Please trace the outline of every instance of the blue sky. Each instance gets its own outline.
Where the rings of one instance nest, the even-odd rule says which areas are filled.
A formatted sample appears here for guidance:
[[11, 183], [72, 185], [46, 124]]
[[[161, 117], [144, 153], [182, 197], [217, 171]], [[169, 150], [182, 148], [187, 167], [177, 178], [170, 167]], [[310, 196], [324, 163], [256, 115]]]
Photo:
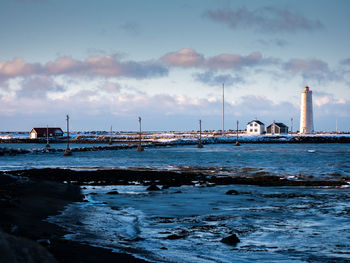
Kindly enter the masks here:
[[65, 114], [70, 114], [72, 130], [108, 130], [111, 124], [117, 130], [137, 130], [137, 116], [143, 116], [143, 127], [148, 130], [190, 130], [198, 128], [198, 120], [202, 119], [204, 129], [221, 129], [221, 85], [225, 82], [225, 128], [235, 128], [234, 122], [239, 119], [241, 128], [255, 117], [268, 124], [275, 120], [290, 125], [290, 119], [294, 118], [293, 131], [299, 127], [300, 92], [306, 84], [313, 90], [314, 110], [314, 126], [317, 131], [335, 131], [336, 120], [340, 130], [350, 131], [350, 15], [350, 1], [329, 1], [319, 0], [295, 1], [161, 1], [29, 0], [5, 0], [1, 2], [0, 17], [0, 130], [29, 130], [34, 126], [64, 126]]

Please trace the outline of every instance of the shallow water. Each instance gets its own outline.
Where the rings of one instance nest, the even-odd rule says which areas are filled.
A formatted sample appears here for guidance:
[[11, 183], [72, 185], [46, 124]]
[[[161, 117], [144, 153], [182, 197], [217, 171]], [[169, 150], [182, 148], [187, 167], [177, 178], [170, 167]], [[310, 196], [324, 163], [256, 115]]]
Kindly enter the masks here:
[[[262, 169], [268, 172], [282, 175], [323, 177], [332, 176], [350, 176], [350, 144], [244, 144], [240, 147], [236, 147], [230, 144], [218, 144], [214, 145], [206, 145], [202, 150], [192, 146], [149, 148], [142, 152], [138, 152], [134, 149], [84, 152], [74, 152], [72, 156], [65, 157], [62, 152], [50, 153], [32, 153], [14, 156], [0, 156], [0, 170], [6, 170], [51, 167], [84, 168], [112, 168], [145, 167], [159, 169], [172, 169], [197, 167], [206, 168], [211, 167], [220, 168], [224, 167], [226, 171], [231, 172], [246, 168]], [[6, 147], [18, 148], [22, 145], [13, 144]], [[65, 147], [60, 144], [51, 147]], [[74, 147], [87, 146], [78, 144]], [[32, 148], [41, 148], [36, 145]]]
[[[344, 262], [350, 260], [350, 233], [349, 229], [350, 215], [350, 189], [298, 187], [221, 186], [201, 188], [202, 187], [185, 186], [154, 192], [147, 192], [145, 186], [106, 186], [102, 187], [87, 187], [84, 192], [90, 202], [71, 204], [62, 215], [50, 219], [50, 221], [60, 224], [73, 233], [65, 238], [87, 242], [94, 245], [111, 248], [120, 251], [126, 251], [142, 258], [157, 262]], [[235, 246], [229, 246], [219, 241], [234, 232], [242, 241]], [[226, 191], [233, 189], [238, 191], [239, 195], [225, 195]], [[166, 237], [176, 234], [182, 238], [171, 240]], [[119, 195], [105, 194], [112, 190], [117, 190]]]

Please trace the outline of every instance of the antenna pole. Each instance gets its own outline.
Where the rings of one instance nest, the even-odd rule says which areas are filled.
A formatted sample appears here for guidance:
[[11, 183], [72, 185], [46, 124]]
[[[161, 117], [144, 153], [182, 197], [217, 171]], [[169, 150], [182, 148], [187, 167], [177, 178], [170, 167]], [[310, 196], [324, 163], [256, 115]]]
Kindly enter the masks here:
[[238, 140], [238, 131], [239, 121], [237, 120], [236, 135], [236, 141], [235, 145], [238, 146], [240, 146], [240, 144]]
[[69, 115], [66, 115], [67, 127], [67, 147], [64, 153], [65, 156], [68, 156], [72, 154], [69, 147]]
[[201, 120], [199, 120], [199, 128], [200, 126], [199, 135], [199, 139], [198, 148], [203, 148], [203, 146], [201, 140], [201, 135], [202, 131], [201, 124]]
[[224, 130], [225, 132], [224, 125], [224, 84], [223, 82], [222, 89], [222, 133], [224, 136]]
[[48, 133], [49, 129], [48, 128], [48, 124], [47, 126], [46, 133], [47, 141], [46, 148], [50, 148], [49, 141], [49, 134]]
[[111, 126], [110, 135], [110, 139], [109, 144], [112, 145], [112, 124]]
[[139, 141], [137, 149], [137, 151], [141, 152], [142, 150], [143, 152], [143, 149], [141, 145], [141, 119], [142, 121], [141, 117], [138, 117], [139, 123]]

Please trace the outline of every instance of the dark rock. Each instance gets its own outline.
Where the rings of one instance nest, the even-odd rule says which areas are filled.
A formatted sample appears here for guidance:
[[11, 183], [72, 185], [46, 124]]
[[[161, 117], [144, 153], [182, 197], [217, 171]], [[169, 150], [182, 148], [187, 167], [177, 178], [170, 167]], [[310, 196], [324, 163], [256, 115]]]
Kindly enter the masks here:
[[234, 246], [241, 241], [240, 240], [235, 234], [233, 234], [229, 236], [222, 239], [221, 242], [226, 244]]
[[162, 189], [169, 189], [171, 187], [168, 185], [164, 185], [163, 184]]
[[111, 192], [107, 192], [107, 194], [112, 195], [117, 195], [120, 193], [117, 191], [109, 191]]
[[238, 195], [239, 194], [238, 191], [234, 190], [230, 190], [225, 193], [228, 195]]
[[24, 238], [18, 237], [0, 232], [0, 262], [13, 263], [36, 262], [55, 263], [57, 262], [54, 258], [44, 247], [33, 241]]
[[159, 191], [160, 189], [157, 185], [153, 184], [151, 185], [145, 190], [150, 191]]
[[170, 240], [175, 240], [184, 238], [188, 235], [186, 235], [174, 234], [170, 235], [164, 238]]
[[164, 247], [159, 248], [163, 250], [168, 250], [168, 248]]

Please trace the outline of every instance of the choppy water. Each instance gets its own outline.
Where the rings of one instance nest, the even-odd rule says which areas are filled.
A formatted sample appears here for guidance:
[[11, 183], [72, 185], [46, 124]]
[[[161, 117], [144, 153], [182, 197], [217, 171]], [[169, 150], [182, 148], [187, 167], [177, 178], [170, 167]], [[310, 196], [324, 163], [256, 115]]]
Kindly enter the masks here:
[[[154, 262], [350, 262], [350, 188], [286, 187], [229, 186], [201, 187], [184, 186], [155, 192], [146, 192], [145, 186], [136, 185], [132, 186], [111, 186], [95, 187], [87, 186], [84, 192], [89, 202], [71, 204], [61, 215], [51, 218], [50, 221], [61, 225], [72, 232], [67, 238], [130, 253]], [[51, 167], [62, 167], [84, 169], [90, 168], [137, 167], [161, 169], [210, 169], [231, 173], [247, 168], [264, 170], [270, 173], [295, 177], [328, 179], [341, 177], [350, 180], [350, 144], [244, 144], [239, 147], [227, 144], [221, 145], [207, 145], [202, 149], [190, 146], [145, 149], [142, 153], [134, 149], [86, 152], [75, 152], [69, 157], [65, 157], [60, 153], [43, 153], [12, 156], [0, 156], [0, 170]], [[237, 246], [229, 246], [219, 241], [232, 233], [237, 234], [241, 241]], [[239, 195], [225, 195], [226, 190], [237, 190]], [[110, 195], [106, 193], [116, 189], [120, 195]], [[176, 234], [182, 238], [171, 240], [166, 238]]]
[[[73, 204], [60, 216], [51, 219], [51, 221], [62, 225], [72, 232], [67, 238], [121, 251], [126, 251], [140, 257], [157, 262], [345, 262], [350, 260], [350, 188], [342, 189], [299, 187], [218, 186], [205, 188], [186, 186], [154, 192], [147, 192], [144, 186], [107, 186], [103, 187], [88, 187], [84, 192], [91, 202]], [[224, 244], [219, 240], [233, 233], [237, 234], [241, 241], [236, 247]], [[225, 195], [226, 190], [237, 190], [239, 195]], [[166, 238], [171, 235], [179, 235], [183, 237], [172, 241]], [[120, 195], [109, 195], [105, 193], [116, 189]]]
[[[341, 176], [350, 176], [350, 144], [244, 144], [239, 147], [227, 144], [207, 145], [202, 149], [198, 149], [194, 146], [167, 147], [157, 148], [149, 148], [142, 152], [138, 152], [134, 149], [124, 150], [116, 150], [85, 152], [74, 152], [72, 156], [65, 157], [62, 152], [52, 153], [32, 153], [23, 155], [11, 156], [0, 156], [0, 170], [6, 170], [51, 167], [86, 168], [111, 167], [148, 167], [160, 169], [173, 169], [180, 166], [193, 167], [225, 167], [229, 170], [239, 168], [257, 168], [278, 174], [301, 175], [318, 177], [333, 174], [337, 174]], [[6, 145], [15, 148], [21, 147], [21, 145]], [[61, 143], [51, 147], [64, 147]], [[36, 145], [31, 148], [39, 148], [40, 146]], [[72, 145], [75, 147], [80, 147], [83, 145]]]

